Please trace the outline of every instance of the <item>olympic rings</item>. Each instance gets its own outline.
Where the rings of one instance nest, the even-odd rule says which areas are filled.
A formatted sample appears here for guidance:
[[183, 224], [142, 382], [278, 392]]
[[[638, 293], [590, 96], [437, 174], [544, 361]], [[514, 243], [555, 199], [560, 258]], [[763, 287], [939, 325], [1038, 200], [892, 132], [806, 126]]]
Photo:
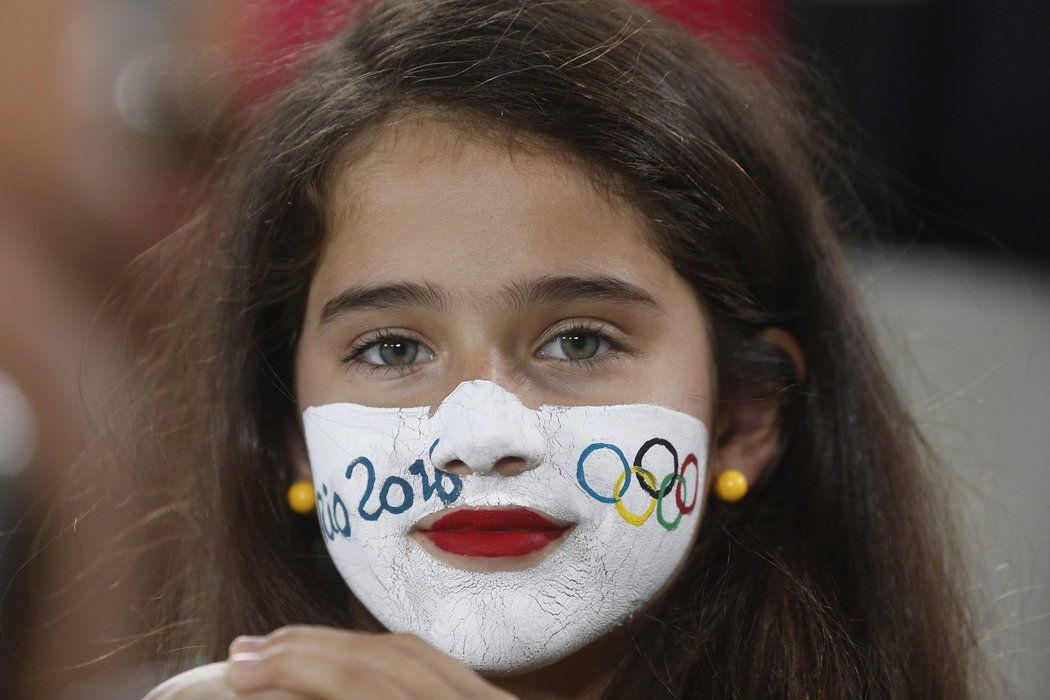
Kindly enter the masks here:
[[[691, 514], [695, 509], [697, 502], [697, 494], [701, 489], [699, 464], [696, 455], [690, 452], [679, 465], [678, 453], [668, 440], [660, 438], [654, 438], [645, 442], [636, 454], [633, 467], [628, 461], [620, 448], [610, 443], [592, 443], [582, 451], [577, 463], [577, 481], [583, 491], [600, 502], [614, 505], [618, 514], [627, 522], [638, 527], [644, 524], [655, 510], [658, 522], [666, 531], [673, 531], [678, 527], [683, 516]], [[611, 450], [619, 459], [623, 472], [617, 477], [610, 496], [603, 495], [595, 491], [586, 480], [585, 463], [592, 454], [603, 449]], [[652, 446], [661, 445], [671, 454], [673, 461], [673, 471], [664, 476], [658, 485], [656, 475], [644, 467], [642, 461]], [[637, 481], [640, 486], [652, 500], [642, 513], [632, 513], [623, 502], [623, 498], [631, 485], [632, 481]], [[673, 489], [678, 515], [669, 521], [665, 516], [663, 509], [664, 501]], [[685, 499], [690, 495], [685, 473], [690, 464], [694, 469], [696, 487], [690, 503], [686, 506]]]

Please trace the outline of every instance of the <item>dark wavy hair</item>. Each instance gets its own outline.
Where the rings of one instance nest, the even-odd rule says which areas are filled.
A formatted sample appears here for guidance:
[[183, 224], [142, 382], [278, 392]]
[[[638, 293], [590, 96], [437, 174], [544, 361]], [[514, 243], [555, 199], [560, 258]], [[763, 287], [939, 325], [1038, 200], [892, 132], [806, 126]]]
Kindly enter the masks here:
[[[345, 587], [327, 563], [315, 524], [296, 519], [283, 503], [301, 430], [294, 394], [294, 355], [311, 277], [325, 244], [327, 190], [350, 147], [395, 114], [425, 110], [459, 122], [482, 137], [519, 136], [552, 146], [647, 216], [654, 242], [697, 291], [710, 314], [719, 403], [769, 399], [781, 403], [782, 435], [776, 456], [745, 501], [730, 506], [712, 499], [685, 570], [658, 604], [630, 624], [631, 639], [606, 698], [964, 698], [972, 695], [975, 649], [948, 520], [927, 472], [924, 447], [875, 350], [836, 240], [845, 225], [826, 133], [762, 78], [709, 49], [693, 36], [626, 0], [396, 0], [365, 4], [347, 30], [324, 46], [271, 109], [261, 110], [230, 161], [207, 212], [157, 252], [167, 274], [153, 279], [175, 319], [157, 329], [140, 377], [152, 408], [138, 407], [136, 442], [128, 456], [162, 502], [149, 522], [162, 555], [151, 560], [165, 586], [159, 596], [168, 649], [188, 650], [195, 661], [223, 658], [231, 638], [298, 622], [353, 627]], [[756, 336], [770, 326], [787, 330], [801, 345], [807, 367], [803, 378], [783, 354]]]

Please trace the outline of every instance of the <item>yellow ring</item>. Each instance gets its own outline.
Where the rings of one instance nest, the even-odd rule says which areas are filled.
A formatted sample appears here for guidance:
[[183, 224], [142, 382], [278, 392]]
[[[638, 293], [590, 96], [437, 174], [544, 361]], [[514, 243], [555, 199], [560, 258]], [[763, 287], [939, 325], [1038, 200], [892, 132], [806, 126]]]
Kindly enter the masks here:
[[[639, 515], [630, 512], [623, 504], [621, 498], [616, 498], [615, 505], [616, 510], [625, 521], [639, 528], [651, 515], [656, 507], [657, 499], [653, 498], [647, 509], [643, 513]], [[639, 466], [632, 466], [630, 471], [635, 474], [640, 474], [655, 492], [657, 486], [655, 477], [652, 473]], [[619, 493], [624, 484], [626, 473], [621, 473], [618, 478], [613, 490], [614, 494]]]

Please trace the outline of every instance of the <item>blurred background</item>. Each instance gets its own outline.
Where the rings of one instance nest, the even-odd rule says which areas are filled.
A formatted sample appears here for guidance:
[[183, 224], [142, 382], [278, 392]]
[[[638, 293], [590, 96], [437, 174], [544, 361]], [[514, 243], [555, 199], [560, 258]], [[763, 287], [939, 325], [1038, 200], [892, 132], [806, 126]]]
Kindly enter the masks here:
[[[95, 438], [97, 421], [88, 411], [118, 385], [137, 338], [99, 306], [114, 278], [133, 258], [187, 221], [207, 187], [209, 169], [251, 105], [280, 84], [283, 67], [302, 44], [338, 29], [346, 0], [3, 0], [0, 14], [0, 698], [139, 698], [155, 679], [136, 652], [139, 572], [122, 570], [113, 547], [136, 527], [112, 505], [135, 497], [127, 483], [71, 493], [68, 484], [92, 482], [75, 457]], [[779, 80], [798, 69], [757, 47], [777, 46], [825, 74], [820, 106], [841, 116], [849, 161], [880, 235], [848, 243], [857, 274], [906, 393], [945, 463], [960, 503], [986, 652], [1016, 698], [1050, 698], [1050, 258], [1046, 165], [1049, 159], [1050, 2], [1029, 0], [652, 0], [654, 6]]]

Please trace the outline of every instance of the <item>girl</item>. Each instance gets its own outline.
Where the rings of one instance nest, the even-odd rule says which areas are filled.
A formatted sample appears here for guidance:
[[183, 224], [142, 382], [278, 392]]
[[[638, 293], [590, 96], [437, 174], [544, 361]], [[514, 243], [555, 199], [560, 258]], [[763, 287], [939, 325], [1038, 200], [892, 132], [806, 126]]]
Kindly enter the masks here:
[[[921, 466], [919, 440], [876, 355], [841, 259], [820, 141], [765, 83], [626, 0], [401, 0], [374, 4], [328, 47], [245, 142], [210, 213], [181, 248], [179, 322], [157, 335], [160, 356], [145, 376], [161, 413], [141, 412], [153, 427], [138, 463], [154, 465], [173, 499], [151, 521], [178, 534], [162, 603], [185, 664], [229, 657], [229, 662], [175, 677], [152, 697], [216, 697], [265, 692], [272, 697], [342, 698], [521, 697], [969, 697], [972, 643], [943, 514]], [[316, 517], [296, 515], [303, 484]]]

